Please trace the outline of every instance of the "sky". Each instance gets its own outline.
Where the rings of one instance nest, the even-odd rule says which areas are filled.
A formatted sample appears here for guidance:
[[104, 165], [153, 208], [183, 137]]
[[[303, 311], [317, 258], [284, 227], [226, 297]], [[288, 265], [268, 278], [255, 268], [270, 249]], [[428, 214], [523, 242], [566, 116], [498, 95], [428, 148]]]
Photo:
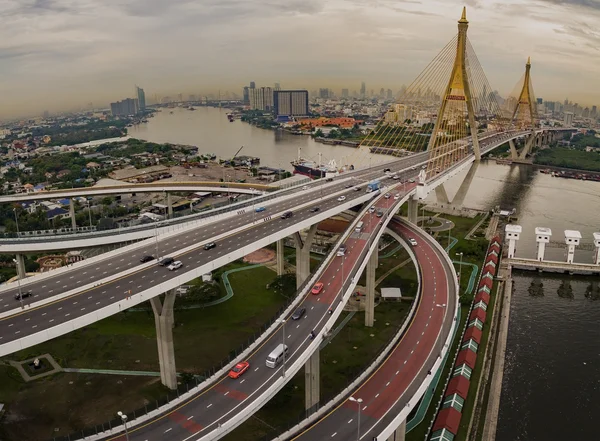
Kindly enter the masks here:
[[466, 5], [470, 40], [492, 87], [502, 94], [510, 93], [522, 75], [527, 57], [531, 55], [533, 88], [537, 97], [561, 101], [567, 98], [582, 105], [600, 105], [600, 29], [600, 0], [352, 0], [0, 0], [0, 118], [39, 114], [46, 109], [52, 112], [81, 107], [91, 102], [96, 106], [106, 106], [109, 102], [133, 96], [135, 83], [144, 88], [150, 102], [154, 95], [205, 94], [228, 90], [241, 94], [241, 88], [251, 81], [268, 87], [279, 81], [283, 88], [305, 88], [309, 90], [327, 86], [339, 94], [341, 87], [359, 91], [361, 81], [365, 81], [368, 89], [390, 88], [396, 92], [404, 84], [408, 85], [455, 35], [462, 8]]

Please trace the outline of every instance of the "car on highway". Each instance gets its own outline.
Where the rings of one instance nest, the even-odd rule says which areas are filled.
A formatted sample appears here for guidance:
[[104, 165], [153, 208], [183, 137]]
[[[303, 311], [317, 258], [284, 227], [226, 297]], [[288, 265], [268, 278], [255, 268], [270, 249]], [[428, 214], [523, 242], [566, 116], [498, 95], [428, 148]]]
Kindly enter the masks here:
[[374, 213], [375, 211], [375, 207], [373, 206], [371, 206], [368, 211], [370, 212], [368, 213]]
[[361, 191], [361, 188], [357, 186], [355, 188], [354, 186], [354, 191]]
[[174, 261], [175, 260], [171, 257], [164, 257], [157, 263], [162, 266], [167, 266], [173, 263]]
[[410, 180], [409, 178], [409, 183], [414, 183], [415, 181], [415, 179], [411, 178]]
[[262, 212], [266, 210], [266, 208], [261, 206], [262, 207], [257, 207], [255, 210], [255, 212], [260, 213], [258, 212]]
[[400, 193], [399, 195], [398, 193], [394, 195], [394, 200], [399, 200], [400, 198]]
[[237, 379], [238, 378], [249, 369], [250, 365], [248, 361], [242, 361], [244, 362], [237, 363], [230, 371], [228, 376], [233, 379]]
[[303, 185], [302, 190], [307, 190], [308, 188], [308, 186], [304, 186]]
[[338, 199], [336, 200], [341, 202], [346, 200], [346, 196], [341, 196], [337, 198]]
[[383, 211], [379, 209], [380, 210], [377, 210], [376, 216], [380, 218], [383, 216]]
[[417, 241], [413, 238], [409, 238], [409, 241], [410, 245], [415, 246], [417, 246]]
[[313, 213], [320, 211], [320, 207], [316, 206], [318, 207], [314, 207], [310, 209], [310, 212]]
[[15, 294], [15, 300], [21, 300], [32, 296], [32, 291], [26, 291], [24, 292], [23, 292]]
[[210, 242], [204, 245], [204, 250], [209, 250], [216, 247], [216, 243], [214, 242]]
[[384, 173], [389, 172], [391, 172], [391, 169], [389, 168], [385, 168], [383, 171]]
[[343, 187], [346, 189], [353, 187], [353, 184], [348, 184]]
[[400, 179], [398, 175], [393, 175], [393, 179], [396, 180]]
[[391, 194], [389, 193], [387, 193], [384, 195], [385, 199], [389, 199], [391, 196]]
[[326, 179], [326, 182], [332, 182], [333, 180], [334, 179], [330, 177]]
[[140, 260], [141, 263], [145, 263], [154, 260], [154, 257], [150, 255], [144, 255]]
[[306, 311], [306, 308], [304, 307], [298, 307], [291, 317], [292, 320], [297, 320], [301, 319], [304, 315]]
[[321, 282], [317, 282], [313, 287], [311, 291], [312, 294], [317, 295], [323, 290], [324, 284]]
[[288, 211], [286, 212], [281, 215], [281, 219], [287, 219], [293, 216], [293, 212], [292, 211]]
[[168, 270], [173, 271], [178, 269], [182, 267], [183, 265], [184, 264], [180, 261], [175, 261], [167, 267]]

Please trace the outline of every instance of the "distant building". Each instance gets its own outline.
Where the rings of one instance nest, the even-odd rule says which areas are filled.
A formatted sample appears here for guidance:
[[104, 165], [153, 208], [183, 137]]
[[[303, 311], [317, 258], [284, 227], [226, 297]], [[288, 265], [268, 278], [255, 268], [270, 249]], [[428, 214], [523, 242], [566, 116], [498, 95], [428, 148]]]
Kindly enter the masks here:
[[123, 116], [134, 115], [138, 113], [139, 107], [138, 101], [139, 100], [135, 99], [128, 98], [121, 101], [119, 101], [110, 104], [112, 116]]
[[281, 90], [281, 88], [280, 83], [275, 83], [274, 86], [274, 90], [277, 91]]
[[136, 94], [139, 108], [140, 111], [144, 111], [146, 108], [145, 93], [143, 89], [137, 86], [135, 86], [136, 90]]
[[366, 86], [365, 82], [363, 82], [361, 83], [360, 94], [361, 98], [364, 98], [366, 95]]
[[250, 83], [250, 89], [255, 89], [255, 83], [256, 82], [252, 81]]
[[250, 87], [246, 86], [243, 89], [243, 103], [244, 105], [248, 105], [250, 104], [249, 97], [249, 88]]
[[251, 82], [251, 86], [249, 90], [249, 105], [251, 109], [266, 111], [271, 111], [273, 108], [273, 89], [270, 87], [253, 88]]
[[342, 89], [341, 94], [342, 94], [342, 98], [348, 98], [349, 96], [349, 91], [346, 87], [345, 89]]
[[565, 112], [564, 115], [564, 123], [565, 127], [571, 127], [573, 124], [573, 113], [571, 112]]
[[327, 88], [320, 88], [319, 91], [319, 98], [325, 99], [329, 98], [329, 89]]
[[276, 90], [274, 93], [274, 112], [276, 117], [283, 116], [307, 116], [309, 113], [309, 99], [307, 90]]

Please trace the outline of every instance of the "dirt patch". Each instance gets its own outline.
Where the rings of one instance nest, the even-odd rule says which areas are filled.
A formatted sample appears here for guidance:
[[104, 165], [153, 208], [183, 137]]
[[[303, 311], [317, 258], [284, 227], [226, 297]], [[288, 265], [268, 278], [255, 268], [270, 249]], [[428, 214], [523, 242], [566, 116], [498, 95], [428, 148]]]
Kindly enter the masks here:
[[328, 219], [323, 221], [318, 224], [318, 229], [322, 231], [339, 234], [344, 232], [347, 227], [349, 222], [344, 220], [338, 219]]
[[248, 263], [255, 264], [261, 264], [269, 262], [275, 260], [275, 251], [264, 248], [251, 253], [243, 258], [243, 261]]

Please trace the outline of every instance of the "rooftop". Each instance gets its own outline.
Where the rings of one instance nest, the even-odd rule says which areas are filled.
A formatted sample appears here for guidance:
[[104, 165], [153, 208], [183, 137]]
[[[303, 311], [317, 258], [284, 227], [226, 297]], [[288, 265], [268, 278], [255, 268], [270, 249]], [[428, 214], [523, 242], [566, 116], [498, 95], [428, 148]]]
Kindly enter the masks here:
[[579, 239], [583, 238], [582, 237], [581, 233], [579, 231], [573, 230], [565, 230], [564, 233], [566, 238]]
[[550, 228], [542, 227], [536, 227], [535, 230], [535, 234], [538, 235], [538, 234], [542, 235], [546, 235], [551, 236], [552, 234], [552, 232]]
[[509, 224], [507, 226], [506, 224], [505, 230], [506, 232], [515, 233], [521, 233], [522, 231], [522, 226], [519, 225]]

